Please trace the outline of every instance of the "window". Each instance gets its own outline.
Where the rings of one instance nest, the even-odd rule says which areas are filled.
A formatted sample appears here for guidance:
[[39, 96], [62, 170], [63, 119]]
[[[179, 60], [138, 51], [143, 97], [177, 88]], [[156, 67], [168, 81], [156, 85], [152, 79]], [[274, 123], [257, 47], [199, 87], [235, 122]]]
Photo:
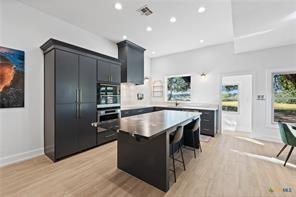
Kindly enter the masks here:
[[173, 77], [168, 77], [167, 80], [167, 101], [190, 101], [191, 99], [191, 76], [175, 76]]
[[223, 111], [234, 112], [238, 112], [239, 108], [239, 89], [238, 85], [223, 85], [222, 88], [222, 109]]
[[279, 121], [292, 123], [296, 123], [296, 72], [292, 73], [273, 73], [272, 77], [273, 99], [273, 122], [277, 122]]

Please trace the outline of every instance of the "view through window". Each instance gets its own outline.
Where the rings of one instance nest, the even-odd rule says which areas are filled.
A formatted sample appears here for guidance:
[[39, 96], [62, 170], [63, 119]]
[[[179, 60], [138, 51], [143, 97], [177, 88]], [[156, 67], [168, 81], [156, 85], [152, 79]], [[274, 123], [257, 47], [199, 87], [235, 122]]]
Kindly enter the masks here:
[[167, 80], [167, 101], [190, 101], [191, 99], [191, 76], [175, 76], [173, 77], [168, 77]]
[[234, 112], [238, 112], [239, 108], [239, 89], [238, 85], [223, 85], [222, 88], [222, 109], [223, 111]]
[[272, 84], [273, 90], [273, 121], [276, 122], [280, 121], [285, 122], [292, 123], [296, 123], [296, 72], [292, 73], [274, 73], [273, 76]]

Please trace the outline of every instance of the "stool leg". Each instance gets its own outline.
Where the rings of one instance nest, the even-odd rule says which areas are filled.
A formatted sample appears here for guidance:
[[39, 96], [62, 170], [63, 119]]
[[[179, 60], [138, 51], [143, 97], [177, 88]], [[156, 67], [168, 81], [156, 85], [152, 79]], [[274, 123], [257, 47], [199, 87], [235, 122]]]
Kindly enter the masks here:
[[288, 160], [289, 160], [290, 156], [293, 151], [294, 147], [292, 145], [291, 148], [285, 161], [284, 165], [285, 167]]
[[[176, 176], [175, 163], [174, 152], [172, 152], [173, 165], [174, 179], [176, 183]], [[173, 151], [173, 143], [171, 146], [171, 147]]]
[[196, 154], [195, 147], [196, 146], [195, 139], [194, 132], [192, 132], [192, 138], [193, 148], [194, 154], [194, 158], [196, 158]]
[[287, 146], [287, 144], [284, 145], [284, 146], [277, 155], [276, 157], [280, 157], [279, 156], [284, 150]]
[[182, 147], [181, 148], [181, 143], [179, 141], [179, 147], [181, 154], [183, 164], [184, 170], [185, 171], [186, 170], [185, 165], [183, 154]]

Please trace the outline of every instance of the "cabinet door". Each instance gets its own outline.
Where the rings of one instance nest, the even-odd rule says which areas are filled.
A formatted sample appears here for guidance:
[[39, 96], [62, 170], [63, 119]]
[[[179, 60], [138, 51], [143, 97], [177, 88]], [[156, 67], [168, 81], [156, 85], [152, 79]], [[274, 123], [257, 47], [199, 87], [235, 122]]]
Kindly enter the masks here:
[[98, 75], [97, 73], [98, 78], [97, 80], [101, 82], [109, 82], [110, 80], [110, 63], [108, 61], [100, 60], [98, 62], [98, 70], [97, 68]]
[[67, 103], [75, 103], [77, 98], [78, 82], [78, 55], [72, 53], [59, 50], [56, 50], [56, 85], [55, 83], [56, 91], [56, 103], [60, 104]]
[[128, 81], [133, 83], [137, 85], [143, 84], [144, 82], [144, 66], [143, 68], [144, 63], [144, 59], [143, 52], [140, 51], [134, 48], [129, 48], [128, 55], [128, 68], [127, 66], [128, 72]]
[[79, 150], [83, 150], [96, 146], [96, 142], [97, 134], [96, 128], [91, 126], [92, 121], [93, 122], [97, 122], [97, 114], [96, 116], [97, 111], [96, 107], [96, 103], [82, 103], [81, 105], [80, 103], [79, 118], [79, 125], [78, 138]]
[[56, 142], [55, 153], [56, 151], [55, 158], [58, 159], [76, 153], [78, 150], [78, 140], [77, 136], [78, 132], [79, 128], [78, 130], [77, 111], [76, 105], [75, 103], [73, 104], [57, 104], [56, 107], [56, 116], [55, 120], [56, 124], [55, 138]]
[[79, 56], [79, 92], [80, 102], [83, 103], [95, 103], [96, 101], [96, 75], [96, 64], [97, 60], [95, 59], [84, 56]]
[[138, 62], [139, 62], [138, 59], [139, 59], [138, 56], [139, 55], [137, 50], [133, 48], [129, 48], [128, 53], [127, 65], [127, 81], [136, 84], [138, 84], [139, 78], [139, 71], [140, 73]]
[[110, 65], [110, 69], [111, 81], [113, 83], [118, 83], [118, 85], [121, 81], [121, 69], [120, 64], [111, 63]]

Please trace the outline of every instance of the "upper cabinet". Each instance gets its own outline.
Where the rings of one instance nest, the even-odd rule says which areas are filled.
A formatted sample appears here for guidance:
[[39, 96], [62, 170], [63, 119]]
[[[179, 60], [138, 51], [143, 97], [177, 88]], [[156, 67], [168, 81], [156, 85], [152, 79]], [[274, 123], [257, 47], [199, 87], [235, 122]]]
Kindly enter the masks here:
[[145, 49], [127, 40], [117, 43], [118, 47], [118, 57], [121, 61], [122, 62], [121, 71], [121, 82], [126, 83], [132, 83], [138, 85], [144, 84], [144, 53]]
[[97, 77], [98, 77], [97, 81], [99, 82], [103, 82], [110, 83], [119, 84], [121, 81], [121, 64], [117, 62], [101, 59], [103, 60], [98, 60], [98, 66], [97, 73], [98, 71]]

